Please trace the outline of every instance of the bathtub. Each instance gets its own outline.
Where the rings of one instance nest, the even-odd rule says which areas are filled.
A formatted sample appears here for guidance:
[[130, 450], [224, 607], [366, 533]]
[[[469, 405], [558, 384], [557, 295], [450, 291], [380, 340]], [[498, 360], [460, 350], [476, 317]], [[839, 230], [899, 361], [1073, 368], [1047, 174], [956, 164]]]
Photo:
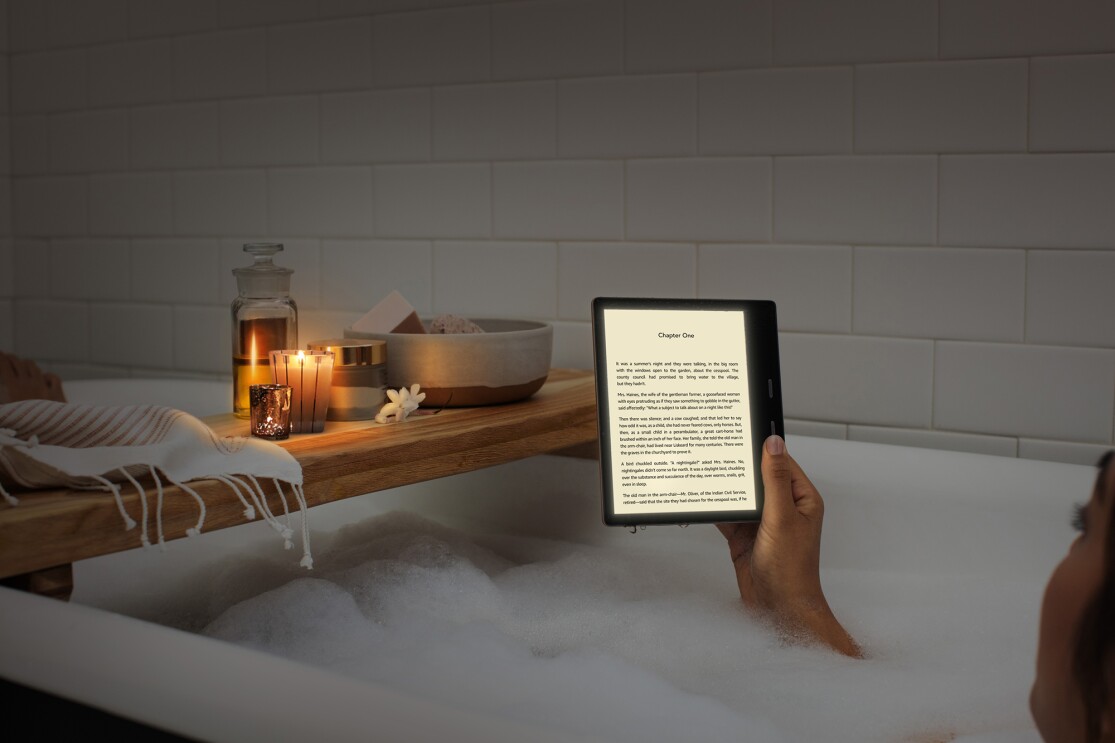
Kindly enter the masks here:
[[[785, 717], [746, 716], [745, 740], [794, 740], [796, 716], [815, 714], [817, 729], [828, 729], [827, 740], [857, 739], [863, 730], [940, 729], [981, 740], [1037, 741], [1025, 711], [1042, 588], [1073, 536], [1068, 523], [1072, 502], [1087, 500], [1095, 471], [1083, 466], [791, 436], [787, 445], [827, 500], [822, 573], [831, 604], [871, 657], [850, 662], [812, 648], [785, 648], [756, 628], [742, 647], [740, 663], [760, 669], [733, 679], [756, 683], [764, 704]], [[198, 740], [435, 740], [626, 740], [623, 731], [654, 720], [652, 739], [669, 739], [670, 716], [626, 702], [602, 709], [617, 711], [595, 727], [580, 721], [575, 707], [528, 721], [514, 711], [473, 706], [384, 681], [372, 682], [179, 630], [169, 612], [189, 612], [197, 600], [183, 595], [206, 590], [198, 566], [255, 550], [277, 549], [265, 524], [250, 524], [168, 544], [166, 552], [137, 550], [76, 563], [74, 599], [68, 604], [0, 588], [0, 677]], [[540, 458], [321, 506], [309, 514], [316, 536], [393, 510], [411, 511], [463, 532], [575, 545], [677, 562], [696, 599], [713, 607], [738, 603], [723, 540], [712, 527], [655, 527], [633, 534], [600, 526], [596, 463], [556, 457]], [[191, 405], [204, 414], [228, 408], [228, 385], [125, 381], [133, 401], [190, 386]], [[722, 717], [718, 703], [683, 689], [680, 698], [689, 732]], [[69, 386], [71, 400], [107, 399], [106, 383]], [[847, 708], [873, 715], [873, 705], [901, 710], [875, 726]], [[638, 651], [618, 664], [639, 665]], [[708, 652], [715, 673], [721, 662]]]

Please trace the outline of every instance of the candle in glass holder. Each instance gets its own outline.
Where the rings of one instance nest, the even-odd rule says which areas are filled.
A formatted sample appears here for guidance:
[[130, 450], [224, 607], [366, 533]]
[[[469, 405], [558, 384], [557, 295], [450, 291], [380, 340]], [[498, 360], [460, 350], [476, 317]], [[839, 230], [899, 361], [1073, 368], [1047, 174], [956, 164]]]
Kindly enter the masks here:
[[329, 404], [334, 357], [332, 352], [282, 350], [271, 352], [270, 356], [272, 372], [276, 383], [292, 386], [291, 409], [291, 429], [293, 433], [315, 433], [323, 431]]
[[289, 385], [273, 384], [254, 384], [249, 387], [251, 431], [253, 436], [270, 440], [283, 440], [289, 437], [291, 426], [290, 414], [291, 410], [292, 389]]

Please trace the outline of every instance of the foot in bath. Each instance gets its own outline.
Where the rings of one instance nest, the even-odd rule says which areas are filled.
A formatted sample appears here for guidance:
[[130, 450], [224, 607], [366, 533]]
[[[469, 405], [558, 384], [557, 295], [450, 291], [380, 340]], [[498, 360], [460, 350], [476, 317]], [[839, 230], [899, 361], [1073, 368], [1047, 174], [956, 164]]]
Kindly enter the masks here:
[[34, 361], [22, 359], [14, 355], [0, 352], [0, 404], [32, 399], [42, 399], [65, 402], [61, 380], [57, 375], [42, 372]]

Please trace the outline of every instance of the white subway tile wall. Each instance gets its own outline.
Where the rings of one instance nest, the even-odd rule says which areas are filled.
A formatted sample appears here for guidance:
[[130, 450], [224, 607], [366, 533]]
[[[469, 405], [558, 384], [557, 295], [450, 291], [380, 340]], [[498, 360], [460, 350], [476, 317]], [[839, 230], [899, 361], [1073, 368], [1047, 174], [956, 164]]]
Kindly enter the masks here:
[[12, 239], [12, 263], [13, 297], [25, 299], [45, 298], [51, 296], [51, 247], [48, 240]]
[[429, 89], [402, 89], [374, 92], [321, 95], [320, 100], [321, 138], [321, 156], [323, 162], [332, 163], [418, 161], [428, 160], [431, 147], [431, 94]]
[[938, 0], [906, 0], [902, 2], [887, 0], [776, 0], [774, 16], [775, 62], [781, 65], [793, 65], [930, 59], [937, 57]]
[[700, 153], [705, 154], [821, 154], [851, 152], [853, 140], [853, 71], [851, 67], [776, 69], [705, 73], [700, 76]]
[[[220, 140], [219, 107], [217, 103], [191, 103], [145, 107], [133, 109], [129, 118], [130, 150], [130, 164], [133, 169], [187, 169], [215, 167], [219, 162], [219, 144]], [[56, 140], [52, 136], [52, 148]], [[168, 142], [175, 143], [170, 148]]]
[[555, 154], [555, 130], [556, 92], [554, 82], [541, 82], [484, 84], [434, 88], [432, 104], [433, 139], [433, 160], [492, 160], [553, 158]]
[[173, 368], [179, 370], [227, 374], [228, 358], [232, 344], [231, 335], [231, 325], [228, 321], [228, 308], [187, 305], [177, 305], [173, 309]]
[[[801, 436], [847, 440], [848, 436], [848, 425], [823, 422], [817, 421], [799, 420], [787, 418], [784, 422], [788, 437]], [[792, 446], [792, 437], [788, 443]]]
[[724, 298], [743, 297], [775, 300], [779, 330], [830, 333], [850, 333], [852, 320], [852, 248], [844, 246], [790, 245], [702, 244], [698, 252], [698, 296], [705, 298]]
[[89, 200], [89, 212], [88, 231], [94, 235], [171, 235], [173, 219], [171, 176], [165, 173], [146, 174], [94, 175], [88, 180]]
[[580, 157], [682, 156], [696, 153], [697, 79], [695, 75], [644, 76], [584, 79], [563, 81], [558, 88], [558, 149], [561, 156]]
[[785, 415], [792, 418], [926, 428], [931, 424], [933, 401], [933, 345], [932, 341], [833, 335], [785, 334], [779, 339]]
[[540, 79], [619, 74], [623, 71], [623, 0], [537, 0], [493, 5], [492, 10], [492, 79]]
[[934, 378], [934, 423], [937, 427], [961, 431], [984, 432], [1096, 443], [1109, 441], [1115, 402], [1115, 350], [1071, 348], [1031, 345], [970, 343], [941, 341], [936, 343]]
[[1089, 56], [1036, 58], [1031, 63], [1031, 85], [1030, 89], [1032, 118], [1030, 134], [1030, 148], [1036, 151], [1109, 151], [1115, 149], [1115, 54]]
[[1027, 341], [1041, 344], [1082, 345], [1115, 348], [1115, 290], [1112, 285], [1115, 274], [1115, 251], [1035, 251], [1028, 253], [1026, 297]]
[[122, 171], [128, 169], [129, 157], [129, 138], [128, 113], [122, 109], [87, 113], [63, 114], [47, 118], [50, 124], [43, 126], [44, 134], [48, 139], [51, 170], [56, 173], [89, 173], [101, 171]]
[[351, 167], [276, 168], [268, 170], [267, 178], [268, 231], [274, 234], [285, 234], [307, 237], [318, 236], [353, 237], [371, 234], [373, 225], [372, 210], [372, 183], [371, 168], [364, 166]]
[[[358, 317], [393, 290], [399, 290], [419, 312], [428, 313], [432, 306], [431, 294], [432, 250], [430, 241], [404, 240], [324, 240], [321, 247], [322, 291], [321, 306], [328, 309], [356, 311]], [[338, 326], [324, 336], [319, 333], [317, 337], [338, 337], [343, 327]]]
[[493, 169], [493, 195], [492, 204], [495, 237], [511, 238], [620, 239], [623, 232], [623, 162], [600, 160], [494, 164]]
[[850, 440], [886, 444], [1011, 457], [1017, 456], [1018, 448], [1018, 440], [1014, 438], [961, 433], [947, 431], [892, 428], [849, 424], [847, 438]]
[[134, 367], [159, 368], [173, 368], [173, 307], [164, 305], [97, 303], [89, 307], [89, 360], [96, 364], [110, 364]]
[[[371, 27], [368, 19], [346, 19], [321, 23], [277, 26], [268, 29], [267, 48], [268, 90], [273, 93], [310, 92], [340, 89], [357, 89], [367, 87], [371, 81]], [[301, 5], [311, 5], [302, 0]]]
[[995, 341], [1021, 341], [1023, 333], [1026, 260], [1024, 250], [856, 247], [855, 258], [853, 331], [859, 334], [927, 338], [972, 339]]
[[941, 244], [1011, 247], [1030, 247], [1115, 248], [1115, 210], [1111, 206], [1115, 191], [1115, 153], [1098, 154], [1065, 154], [944, 156], [940, 158], [939, 236]]
[[993, 60], [972, 62], [926, 62], [903, 64], [864, 65], [857, 68], [855, 82], [856, 149], [860, 152], [1023, 152], [1026, 146], [1027, 60]]
[[377, 166], [373, 170], [374, 199], [376, 206], [376, 235], [388, 237], [489, 237], [492, 229], [491, 165], [486, 164]]
[[174, 46], [168, 38], [92, 47], [88, 51], [89, 102], [92, 107], [164, 102], [173, 100], [174, 61]]
[[789, 157], [776, 159], [774, 171], [774, 236], [777, 241], [883, 243], [921, 245], [933, 243], [935, 234], [936, 158], [929, 156], [838, 156], [834, 157]]
[[132, 299], [147, 302], [186, 304], [215, 304], [218, 300], [218, 241], [211, 239], [174, 239], [152, 240], [137, 239], [132, 241]]
[[[6, 300], [15, 296], [14, 262], [14, 244], [10, 237], [2, 237], [0, 241], [0, 299]], [[10, 316], [11, 309], [9, 306], [8, 311]]]
[[1089, 463], [1113, 442], [1115, 423], [1115, 31], [1115, 5], [1055, 0], [500, 0], [9, 0], [0, 51], [0, 215], [0, 348], [31, 356], [68, 375], [135, 374], [228, 375], [228, 311], [244, 241], [277, 240], [287, 245], [278, 262], [291, 267], [303, 342], [334, 335], [396, 287], [421, 311], [539, 318], [555, 322], [555, 366], [592, 366], [589, 302], [596, 295], [773, 298], [778, 304], [789, 433]]
[[626, 200], [627, 238], [658, 240], [742, 240], [765, 241], [770, 239], [771, 209], [770, 187], [771, 165], [769, 158], [695, 158], [676, 159], [629, 160], [626, 169]]
[[[555, 243], [438, 241], [434, 247], [434, 312], [466, 314], [475, 317], [515, 317], [549, 319], [555, 317], [557, 306], [557, 287], [554, 278], [557, 273], [557, 247]], [[494, 265], [502, 274], [516, 277], [494, 290], [485, 280]]]
[[129, 5], [129, 36], [136, 38], [150, 36], [163, 36], [202, 31], [218, 27], [218, 0], [130, 0]]
[[317, 96], [286, 97], [223, 101], [220, 105], [220, 162], [227, 166], [255, 166], [317, 164], [319, 149], [319, 109]]
[[116, 300], [135, 298], [130, 289], [132, 273], [130, 246], [127, 240], [55, 239], [49, 252], [51, 296], [61, 299]]

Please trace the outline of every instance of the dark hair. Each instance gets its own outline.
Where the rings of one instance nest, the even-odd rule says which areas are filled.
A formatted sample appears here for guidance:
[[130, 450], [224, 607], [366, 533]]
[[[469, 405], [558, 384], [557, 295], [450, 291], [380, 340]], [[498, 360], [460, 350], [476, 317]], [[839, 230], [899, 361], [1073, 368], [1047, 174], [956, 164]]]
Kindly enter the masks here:
[[[1115, 713], [1115, 709], [1109, 709], [1115, 688], [1115, 502], [1108, 506], [1112, 515], [1108, 523], [1107, 542], [1104, 548], [1104, 569], [1101, 585], [1083, 613], [1078, 627], [1073, 665], [1075, 679], [1081, 691], [1085, 714], [1085, 740], [1094, 743], [1100, 740], [1104, 715]], [[1107, 474], [1115, 455], [1115, 451], [1109, 451], [1096, 463], [1099, 470], [1095, 485], [1096, 492], [1106, 487]], [[1115, 492], [1106, 492], [1105, 498], [1115, 499]]]

